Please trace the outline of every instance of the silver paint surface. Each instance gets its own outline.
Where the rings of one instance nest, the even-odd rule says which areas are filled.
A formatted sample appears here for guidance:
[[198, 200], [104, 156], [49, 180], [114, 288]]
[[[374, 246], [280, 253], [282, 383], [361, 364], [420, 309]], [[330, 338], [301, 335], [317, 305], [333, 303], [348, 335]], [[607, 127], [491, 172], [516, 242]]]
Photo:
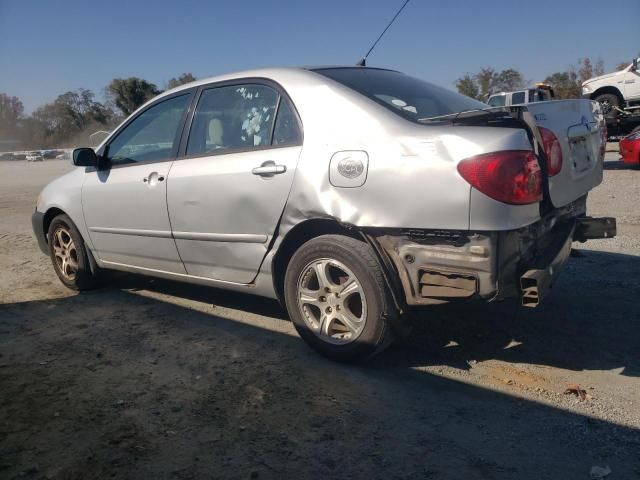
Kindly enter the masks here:
[[[275, 297], [271, 269], [274, 255], [290, 229], [310, 219], [326, 218], [357, 227], [500, 231], [527, 226], [539, 220], [538, 205], [514, 206], [498, 202], [475, 190], [457, 173], [457, 164], [467, 157], [499, 150], [533, 149], [524, 130], [490, 127], [415, 125], [354, 91], [312, 71], [295, 68], [278, 68], [249, 71], [201, 80], [162, 94], [153, 101], [182, 89], [227, 80], [262, 77], [279, 83], [291, 98], [301, 118], [304, 134], [303, 146], [214, 155], [150, 164], [133, 165], [99, 172], [79, 168], [44, 188], [37, 209], [44, 212], [53, 207], [66, 211], [78, 227], [100, 266], [208, 284]], [[555, 132], [569, 157], [569, 127], [600, 120], [599, 111], [586, 99], [565, 102], [541, 102], [529, 107], [543, 125]], [[549, 182], [554, 205], [566, 205], [602, 181], [602, 160], [587, 172], [575, 173], [566, 158], [562, 172]], [[351, 179], [339, 174], [338, 167], [330, 164], [337, 152], [364, 152], [367, 160], [363, 173]], [[285, 167], [284, 172], [269, 178], [252, 173], [270, 160]], [[583, 135], [590, 152], [599, 150], [599, 140], [591, 130]], [[167, 178], [164, 182], [142, 182], [154, 174]]]

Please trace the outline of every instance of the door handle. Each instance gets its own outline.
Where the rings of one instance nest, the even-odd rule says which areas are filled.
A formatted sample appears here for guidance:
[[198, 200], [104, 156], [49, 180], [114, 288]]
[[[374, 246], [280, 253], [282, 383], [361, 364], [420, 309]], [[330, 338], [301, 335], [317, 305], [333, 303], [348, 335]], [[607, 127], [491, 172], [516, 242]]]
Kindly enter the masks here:
[[272, 161], [265, 161], [260, 167], [256, 167], [251, 170], [252, 174], [261, 176], [266, 177], [271, 177], [275, 175], [285, 173], [286, 171], [286, 165], [277, 165]]
[[143, 178], [143, 183], [155, 184], [157, 180], [157, 182], [161, 182], [165, 180], [165, 177], [162, 175], [158, 175], [158, 173], [156, 172], [152, 172], [147, 176]]

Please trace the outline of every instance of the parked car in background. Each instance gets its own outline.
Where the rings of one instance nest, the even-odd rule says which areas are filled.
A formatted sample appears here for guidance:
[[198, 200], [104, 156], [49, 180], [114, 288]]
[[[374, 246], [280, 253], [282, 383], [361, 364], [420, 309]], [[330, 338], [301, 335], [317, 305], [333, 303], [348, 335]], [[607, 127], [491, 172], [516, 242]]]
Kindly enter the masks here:
[[60, 150], [46, 150], [42, 152], [44, 159], [53, 159], [55, 158], [62, 153], [64, 153]]
[[640, 74], [639, 69], [640, 57], [635, 59], [629, 66], [622, 70], [589, 79], [582, 83], [582, 92], [584, 97], [597, 101], [601, 104], [605, 115], [609, 117], [615, 117], [620, 113], [615, 107], [625, 111], [636, 112], [640, 112]]
[[400, 314], [412, 308], [473, 299], [492, 301], [515, 297], [530, 308], [540, 304], [568, 257], [573, 241], [615, 236], [615, 219], [586, 217], [586, 196], [602, 179], [604, 151], [604, 121], [598, 103], [583, 99], [530, 103], [527, 108], [487, 109], [488, 105], [392, 70], [358, 67], [262, 69], [201, 80], [164, 92], [136, 111], [95, 150], [83, 147], [72, 152], [76, 169], [46, 186], [39, 196], [32, 222], [40, 248], [50, 256], [59, 279], [69, 288], [84, 290], [95, 286], [100, 268], [127, 271], [280, 299], [301, 337], [322, 354], [338, 360], [355, 360], [380, 351], [408, 318]]
[[640, 165], [640, 127], [637, 127], [633, 132], [620, 140], [619, 145], [620, 153], [624, 163], [631, 165]]
[[26, 160], [30, 162], [36, 162], [43, 161], [43, 156], [41, 152], [39, 151], [33, 151], [26, 154]]
[[539, 82], [534, 88], [508, 92], [502, 92], [490, 95], [487, 101], [488, 104], [493, 107], [498, 107], [518, 105], [522, 105], [535, 102], [552, 100], [556, 97], [551, 86]]

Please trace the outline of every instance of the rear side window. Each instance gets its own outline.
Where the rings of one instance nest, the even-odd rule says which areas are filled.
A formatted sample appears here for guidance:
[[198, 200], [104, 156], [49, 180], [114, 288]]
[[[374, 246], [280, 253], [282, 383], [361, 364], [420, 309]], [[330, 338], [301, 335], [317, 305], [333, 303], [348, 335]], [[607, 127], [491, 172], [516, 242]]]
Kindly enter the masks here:
[[524, 104], [525, 102], [525, 93], [527, 92], [522, 91], [520, 92], [516, 92], [512, 94], [511, 104], [514, 105]]
[[215, 152], [220, 154], [226, 150], [247, 150], [271, 145], [271, 133], [275, 118], [275, 112], [279, 96], [275, 90], [265, 85], [247, 84], [211, 88], [203, 91], [200, 97], [192, 124], [187, 145], [187, 155], [197, 155]]
[[487, 108], [486, 104], [438, 86], [417, 79], [398, 72], [371, 68], [353, 67], [355, 68], [336, 68], [316, 69], [315, 72], [330, 78], [362, 94], [401, 116], [415, 122], [433, 117], [452, 114], [470, 110], [483, 109]]
[[145, 161], [160, 161], [168, 159], [174, 156], [176, 147], [177, 131], [182, 122], [183, 116], [191, 94], [186, 94], [159, 102], [138, 115], [135, 119], [124, 128], [109, 145], [108, 156], [113, 165]]
[[282, 98], [278, 109], [272, 143], [274, 145], [298, 145], [302, 143], [302, 137], [297, 117], [290, 103], [286, 98]]

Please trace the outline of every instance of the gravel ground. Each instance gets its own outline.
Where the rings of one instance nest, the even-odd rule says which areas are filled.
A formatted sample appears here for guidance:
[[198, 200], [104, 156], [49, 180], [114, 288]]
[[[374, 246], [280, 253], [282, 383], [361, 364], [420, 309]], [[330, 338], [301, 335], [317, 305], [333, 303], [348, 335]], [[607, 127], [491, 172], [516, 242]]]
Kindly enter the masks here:
[[[38, 191], [49, 180], [72, 167], [63, 161], [0, 163], [0, 478], [86, 479], [91, 478], [278, 478], [589, 479], [592, 466], [611, 467], [609, 479], [640, 479], [640, 215], [636, 206], [640, 197], [640, 170], [624, 167], [613, 152], [607, 154], [605, 181], [589, 197], [590, 214], [618, 217], [618, 237], [575, 245], [576, 251], [544, 304], [536, 310], [522, 310], [514, 304], [445, 306], [417, 312], [417, 334], [362, 366], [337, 365], [317, 356], [301, 342], [276, 302], [226, 292], [127, 275], [113, 275], [111, 286], [79, 296], [61, 287], [47, 258], [40, 253], [30, 231], [30, 216]], [[577, 383], [587, 398], [563, 392]]]

